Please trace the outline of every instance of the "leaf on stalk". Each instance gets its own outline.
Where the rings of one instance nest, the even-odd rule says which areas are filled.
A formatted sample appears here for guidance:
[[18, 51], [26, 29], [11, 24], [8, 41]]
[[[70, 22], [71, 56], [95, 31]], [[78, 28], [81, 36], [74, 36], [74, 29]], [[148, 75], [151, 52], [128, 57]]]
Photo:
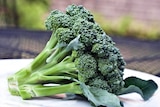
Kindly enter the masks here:
[[120, 102], [119, 98], [115, 95], [111, 93], [110, 93], [106, 90], [101, 89], [93, 87], [88, 86], [83, 83], [80, 84], [80, 85], [82, 89], [84, 95], [94, 106], [99, 107], [97, 106], [110, 107], [122, 107], [120, 103]]
[[124, 88], [121, 90], [119, 94], [121, 95], [124, 94], [135, 92], [141, 95], [141, 96], [144, 100], [148, 100], [154, 93], [157, 89], [158, 87], [156, 83], [152, 80], [143, 80], [139, 78], [135, 77], [129, 77], [124, 80], [125, 84]]

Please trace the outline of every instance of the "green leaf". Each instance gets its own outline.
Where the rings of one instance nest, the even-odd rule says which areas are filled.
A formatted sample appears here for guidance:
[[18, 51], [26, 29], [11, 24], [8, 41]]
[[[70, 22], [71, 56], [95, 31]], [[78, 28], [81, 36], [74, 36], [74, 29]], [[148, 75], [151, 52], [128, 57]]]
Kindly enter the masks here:
[[141, 95], [141, 96], [144, 100], [148, 100], [154, 93], [157, 89], [158, 87], [156, 83], [152, 80], [143, 80], [139, 78], [135, 77], [129, 77], [124, 80], [125, 84], [124, 88], [121, 90], [119, 94], [121, 95], [124, 94], [135, 92]]
[[88, 98], [88, 99], [94, 106], [99, 107], [97, 106], [110, 107], [122, 107], [120, 103], [120, 101], [117, 96], [111, 93], [110, 93], [106, 90], [101, 89], [93, 87], [88, 86], [82, 83], [80, 85], [82, 89], [83, 93], [86, 98]]

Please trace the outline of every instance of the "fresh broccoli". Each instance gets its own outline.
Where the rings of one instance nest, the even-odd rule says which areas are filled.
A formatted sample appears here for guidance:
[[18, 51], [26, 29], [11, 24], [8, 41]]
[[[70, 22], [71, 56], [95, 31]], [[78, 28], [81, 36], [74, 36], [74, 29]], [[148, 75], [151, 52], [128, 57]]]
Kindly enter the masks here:
[[[111, 39], [94, 20], [93, 15], [86, 9], [82, 6], [71, 5], [66, 9], [66, 13], [56, 10], [52, 11], [48, 18], [46, 19], [45, 24], [47, 29], [52, 31], [52, 35], [44, 48], [40, 54], [28, 65], [9, 77], [8, 78], [8, 83], [10, 94], [20, 96], [24, 99], [30, 99], [36, 97], [47, 96], [64, 93], [77, 94], [87, 98], [94, 106], [115, 107], [121, 107], [121, 105], [117, 95], [128, 92], [132, 92], [131, 88], [134, 88], [133, 91], [139, 87], [134, 84], [134, 86], [127, 88], [131, 84], [123, 79], [123, 73], [125, 66], [125, 62], [118, 48], [115, 47], [115, 43]], [[135, 92], [139, 92], [145, 99], [149, 98], [153, 94], [155, 90], [151, 92], [148, 96], [142, 95], [145, 90], [141, 91], [139, 90]], [[154, 82], [152, 82], [151, 86], [155, 86], [156, 90], [157, 86]], [[127, 82], [127, 87], [126, 87], [125, 82]], [[131, 79], [127, 79], [128, 81]]]

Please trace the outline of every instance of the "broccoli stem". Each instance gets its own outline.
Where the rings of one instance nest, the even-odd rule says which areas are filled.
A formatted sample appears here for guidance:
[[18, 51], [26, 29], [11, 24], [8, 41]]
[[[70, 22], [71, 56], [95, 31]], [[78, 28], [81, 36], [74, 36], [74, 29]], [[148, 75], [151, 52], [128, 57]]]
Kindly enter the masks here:
[[38, 71], [31, 74], [29, 78], [28, 77], [25, 83], [32, 83], [38, 81], [40, 81], [38, 80], [42, 78], [41, 77], [53, 75], [56, 76], [62, 75], [64, 76], [68, 76], [73, 78], [77, 78], [78, 73], [76, 72], [77, 68], [75, 68], [75, 64], [73, 63], [68, 63], [63, 62], [59, 63], [50, 68], [46, 69], [43, 69]]
[[57, 94], [66, 93], [81, 94], [82, 94], [82, 91], [79, 85], [79, 83], [75, 82], [74, 82], [67, 84], [63, 85], [59, 84], [61, 85], [50, 86], [40, 85], [42, 84], [37, 85], [33, 84], [34, 85], [24, 85], [20, 86], [20, 94], [23, 99], [29, 99], [35, 97], [50, 96]]
[[[37, 83], [45, 78], [46, 80], [47, 78], [47, 77], [51, 79], [52, 78], [47, 75], [51, 75], [58, 76], [58, 75], [69, 76], [70, 78], [74, 78], [76, 79], [78, 78], [77, 74], [78, 75], [76, 71], [77, 69], [76, 67], [75, 69], [75, 64], [73, 62], [67, 63], [64, 61], [65, 62], [61, 62], [55, 65], [50, 68], [40, 70], [36, 70], [38, 71], [31, 73], [33, 74], [24, 74], [24, 72], [18, 73], [18, 75], [14, 75], [8, 78], [8, 83], [9, 89], [12, 95], [19, 95], [19, 86], [20, 86], [25, 83]], [[57, 78], [53, 78], [52, 81], [55, 79]], [[57, 81], [56, 79], [55, 82]]]
[[[20, 95], [19, 91], [19, 87], [26, 83], [35, 83], [39, 81], [40, 75], [46, 76], [53, 75], [55, 76], [60, 75], [69, 76], [69, 77], [77, 79], [78, 78], [77, 73], [74, 62], [73, 60], [75, 59], [71, 54], [73, 49], [77, 48], [80, 45], [77, 45], [79, 37], [79, 36], [71, 41], [70, 42], [67, 46], [59, 46], [62, 44], [58, 44], [58, 41], [56, 37], [56, 33], [52, 33], [50, 40], [47, 43], [45, 47], [39, 55], [27, 66], [8, 78], [8, 83], [9, 91], [10, 91], [12, 95]], [[47, 60], [47, 59], [50, 59], [48, 63]]]
[[43, 84], [48, 83], [63, 84], [73, 82], [73, 81], [72, 77], [66, 76], [68, 75], [64, 76], [47, 76], [41, 75], [37, 75], [29, 79], [24, 83], [27, 84], [38, 84], [36, 83], [40, 84], [39, 83]]
[[18, 89], [19, 91], [18, 87], [21, 83], [22, 85], [25, 79], [26, 81], [26, 79], [31, 73], [31, 69], [28, 68], [30, 67], [27, 67], [23, 68], [16, 73], [8, 77], [8, 88], [10, 92], [12, 95], [16, 95], [19, 96], [19, 92]]
[[18, 85], [17, 81], [15, 81], [14, 76], [12, 76], [8, 78], [8, 88], [11, 94], [13, 95], [20, 96], [19, 92]]
[[[72, 52], [73, 49], [77, 49], [79, 46], [78, 42], [79, 44], [79, 40], [80, 36], [77, 36], [75, 39], [71, 40], [69, 44], [67, 46], [63, 46], [62, 44], [57, 44], [58, 49], [54, 48], [56, 49], [54, 53], [51, 53], [53, 54], [49, 56], [49, 59], [48, 57], [46, 61], [48, 62], [46, 63], [52, 63], [47, 65], [49, 67], [51, 67], [53, 63], [54, 64], [61, 62], [64, 58], [65, 59], [66, 56], [73, 56], [70, 54], [74, 54]], [[62, 47], [60, 46], [62, 45]]]
[[47, 43], [45, 47], [42, 51], [30, 64], [25, 67], [21, 69], [17, 72], [11, 76], [9, 77], [8, 78], [8, 84], [9, 90], [11, 93], [11, 94], [15, 95], [19, 95], [18, 90], [19, 89], [14, 87], [18, 87], [18, 85], [22, 84], [26, 79], [27, 78], [32, 74], [30, 73], [37, 71], [35, 70], [39, 68], [46, 63], [46, 59], [48, 58], [52, 51], [52, 47], [53, 49], [56, 45], [58, 41], [57, 40], [55, 33], [52, 33], [52, 34], [49, 41]]
[[48, 69], [38, 71], [37, 73], [39, 73], [39, 72], [43, 74], [41, 75], [59, 75], [64, 73], [68, 73], [74, 71], [78, 70], [77, 69], [76, 67], [75, 69], [75, 64], [73, 63], [66, 63], [63, 62], [59, 63]]
[[33, 60], [30, 64], [25, 67], [21, 69], [17, 72], [11, 76], [9, 78], [8, 76], [8, 81], [9, 85], [15, 84], [13, 85], [18, 84], [19, 85], [25, 81], [27, 77], [28, 78], [32, 73], [33, 71], [34, 73], [37, 68], [38, 70], [38, 66], [39, 68], [41, 64], [42, 66], [42, 63], [45, 63], [45, 59], [49, 56], [50, 53], [45, 51], [45, 50], [41, 52], [35, 59], [36, 60]]
[[51, 36], [50, 40], [47, 42], [46, 46], [38, 56], [28, 65], [22, 69], [17, 72], [16, 72], [14, 76], [16, 76], [16, 80], [17, 78], [21, 78], [20, 79], [25, 77], [32, 73], [33, 72], [39, 67], [43, 64], [46, 63], [46, 59], [48, 58], [52, 51], [52, 48], [56, 46], [57, 42], [56, 35], [55, 37], [54, 32]]
[[[62, 50], [58, 53], [56, 50], [47, 60], [48, 60], [46, 64], [40, 68], [41, 70], [46, 69], [48, 69], [55, 65], [59, 63], [68, 55], [69, 55], [70, 51], [69, 53], [65, 48], [64, 50], [60, 49]], [[59, 50], [59, 49], [58, 48], [58, 50]]]
[[50, 53], [49, 53], [44, 50], [44, 51], [41, 52], [35, 59], [36, 60], [33, 60], [30, 64], [25, 67], [21, 69], [17, 72], [8, 78], [9, 81], [10, 80], [9, 82], [8, 80], [9, 83], [10, 84], [10, 81], [12, 81], [11, 83], [13, 83], [13, 80], [14, 81], [18, 83], [19, 84], [23, 83], [23, 82], [25, 79], [26, 78], [30, 75], [33, 73], [31, 72], [35, 72], [38, 67], [40, 67], [41, 64], [44, 63], [45, 58], [47, 58]]
[[55, 34], [53, 32], [52, 34], [49, 41], [47, 43], [45, 47], [39, 55], [32, 61], [30, 65], [32, 70], [36, 69], [36, 68], [45, 63], [46, 63], [46, 59], [50, 56], [51, 53], [53, 48], [57, 45], [57, 41], [58, 42]]

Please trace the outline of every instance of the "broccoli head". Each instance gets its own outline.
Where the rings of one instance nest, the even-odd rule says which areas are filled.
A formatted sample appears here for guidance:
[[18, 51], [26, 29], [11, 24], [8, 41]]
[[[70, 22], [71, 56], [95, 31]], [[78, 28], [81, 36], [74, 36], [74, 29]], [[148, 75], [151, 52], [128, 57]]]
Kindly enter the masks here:
[[[48, 96], [58, 94], [64, 93], [77, 94], [87, 98], [95, 106], [112, 107], [109, 105], [116, 105], [113, 107], [121, 107], [120, 102], [116, 95], [118, 95], [125, 87], [125, 82], [123, 79], [123, 73], [125, 66], [125, 62], [118, 48], [116, 48], [115, 44], [112, 40], [94, 20], [93, 15], [86, 9], [83, 6], [71, 5], [66, 8], [66, 13], [56, 10], [52, 11], [46, 20], [45, 23], [47, 29], [52, 31], [52, 35], [44, 48], [37, 57], [35, 57], [31, 63], [25, 67], [21, 69], [14, 74], [8, 77], [8, 83], [10, 94], [20, 96], [24, 99], [30, 99], [34, 97]], [[124, 89], [128, 91], [127, 92], [131, 91], [129, 87], [129, 89]], [[136, 92], [142, 93], [142, 91], [138, 91]], [[49, 83], [53, 86], [48, 86]], [[111, 101], [110, 98], [115, 100]], [[108, 100], [103, 101], [107, 98]], [[136, 88], [132, 86], [134, 89]]]
[[[44, 49], [33, 61], [28, 68], [21, 70], [16, 74], [12, 77], [9, 78], [9, 81], [14, 81], [18, 83], [22, 88], [24, 93], [25, 87], [21, 86], [27, 84], [36, 84], [40, 85], [48, 83], [66, 85], [73, 82], [78, 81], [86, 84], [90, 86], [104, 89], [114, 93], [116, 91], [112, 91], [112, 86], [110, 80], [116, 82], [108, 75], [115, 71], [118, 72], [123, 72], [124, 66], [125, 66], [124, 61], [118, 49], [116, 48], [114, 43], [110, 37], [106, 35], [106, 34], [99, 25], [95, 22], [92, 14], [86, 9], [82, 6], [71, 5], [66, 8], [66, 13], [60, 12], [62, 11], [56, 10], [52, 11], [46, 20], [45, 23], [47, 29], [53, 32], [50, 39], [47, 43]], [[118, 83], [117, 81], [123, 81], [123, 75], [120, 75], [117, 77], [116, 84], [114, 87], [123, 87], [120, 82]], [[15, 92], [22, 96], [24, 99], [28, 99], [26, 94], [22, 94], [19, 90], [14, 90], [10, 89], [13, 94]], [[101, 84], [105, 83], [104, 85]], [[76, 86], [77, 88], [77, 83]]]

